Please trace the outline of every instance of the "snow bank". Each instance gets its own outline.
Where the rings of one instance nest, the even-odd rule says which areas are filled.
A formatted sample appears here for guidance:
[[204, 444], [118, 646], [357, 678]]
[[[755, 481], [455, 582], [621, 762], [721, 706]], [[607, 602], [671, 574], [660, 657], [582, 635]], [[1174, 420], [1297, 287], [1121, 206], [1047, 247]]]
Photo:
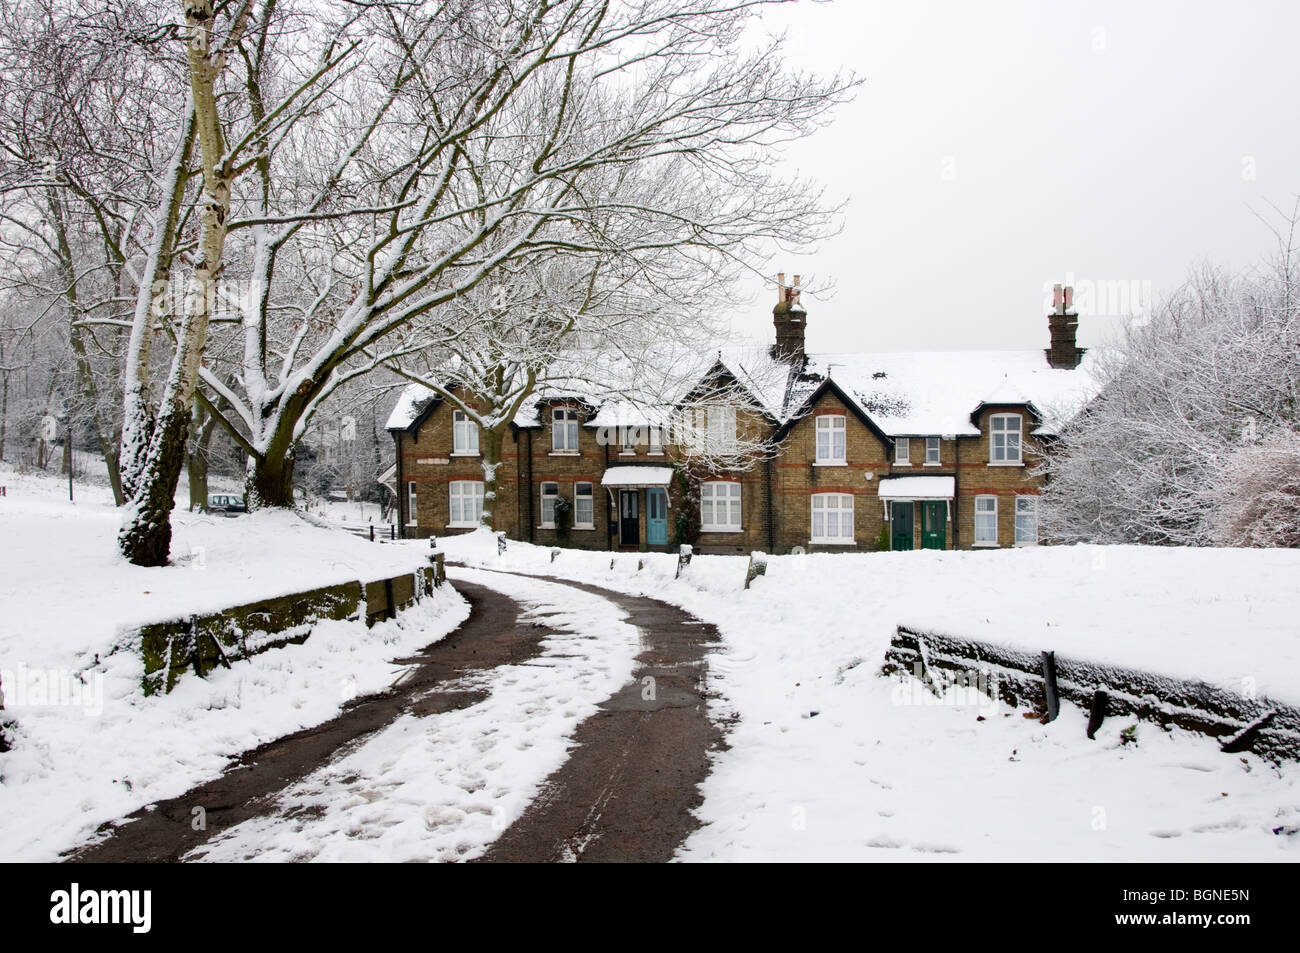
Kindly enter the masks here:
[[698, 815], [706, 826], [687, 841], [681, 859], [1028, 860], [1295, 860], [1300, 846], [1300, 776], [1253, 756], [1223, 755], [1211, 738], [1118, 717], [1106, 720], [1093, 742], [1085, 737], [1086, 712], [1066, 704], [1056, 722], [1044, 726], [984, 697], [952, 695], [939, 704], [918, 682], [879, 677], [891, 635], [899, 624], [1219, 683], [1240, 690], [1248, 676], [1259, 692], [1289, 701], [1299, 696], [1296, 620], [1300, 618], [1300, 552], [1061, 547], [977, 553], [837, 554], [768, 557], [766, 572], [745, 591], [746, 557], [697, 556], [675, 582], [676, 555], [564, 551], [551, 564], [549, 549], [512, 541], [500, 557], [490, 536], [480, 533], [443, 541], [449, 558], [476, 565], [568, 577], [671, 602], [718, 626], [724, 642], [707, 660], [716, 710], [729, 721], [728, 749], [717, 754]]
[[386, 688], [401, 670], [389, 661], [433, 642], [455, 628], [469, 613], [463, 598], [445, 587], [396, 619], [367, 629], [361, 621], [321, 622], [305, 644], [266, 652], [200, 679], [183, 680], [169, 696], [141, 697], [142, 660], [131, 634], [138, 625], [343, 581], [375, 579], [427, 566], [427, 549], [376, 544], [312, 525], [286, 512], [228, 518], [174, 512], [173, 565], [159, 568], [133, 567], [117, 556], [114, 542], [120, 519], [104, 488], [78, 487], [76, 504], [67, 503], [66, 487], [47, 477], [22, 477], [5, 467], [0, 473], [7, 494], [0, 501], [0, 657], [13, 750], [0, 757], [0, 860], [49, 860], [89, 836], [96, 826], [218, 775], [236, 754], [274, 738], [333, 717], [348, 698]]

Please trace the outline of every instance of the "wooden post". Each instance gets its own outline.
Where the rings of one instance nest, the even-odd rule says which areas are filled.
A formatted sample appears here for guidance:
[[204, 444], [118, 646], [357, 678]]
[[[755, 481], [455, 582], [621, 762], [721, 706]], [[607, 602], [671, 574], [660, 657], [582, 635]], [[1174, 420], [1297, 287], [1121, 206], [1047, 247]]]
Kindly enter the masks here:
[[1097, 689], [1093, 695], [1086, 735], [1089, 740], [1095, 740], [1095, 733], [1100, 727], [1107, 713], [1108, 695], [1103, 689]]
[[1050, 723], [1058, 717], [1059, 711], [1059, 696], [1054, 652], [1042, 652], [1042, 665], [1045, 688], [1046, 712], [1044, 723]]

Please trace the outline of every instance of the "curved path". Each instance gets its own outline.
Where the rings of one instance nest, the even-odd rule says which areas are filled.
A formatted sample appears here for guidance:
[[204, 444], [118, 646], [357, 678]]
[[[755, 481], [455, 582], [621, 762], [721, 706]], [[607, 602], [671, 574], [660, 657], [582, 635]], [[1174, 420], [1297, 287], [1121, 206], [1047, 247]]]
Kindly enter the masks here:
[[708, 752], [723, 743], [721, 729], [708, 717], [704, 652], [718, 638], [715, 628], [666, 603], [547, 576], [536, 577], [596, 593], [618, 604], [642, 633], [642, 647], [631, 680], [577, 728], [569, 757], [549, 778], [522, 817], [504, 831], [480, 859], [487, 862], [610, 861], [653, 862], [668, 860], [699, 823], [692, 812], [703, 801], [698, 788], [709, 772]]
[[[619, 604], [641, 630], [643, 647], [631, 680], [577, 728], [568, 760], [552, 774], [523, 816], [504, 831], [482, 859], [492, 861], [667, 860], [698, 823], [691, 812], [701, 800], [697, 787], [708, 772], [708, 751], [722, 740], [720, 731], [709, 720], [703, 683], [705, 646], [717, 637], [714, 629], [667, 604], [549, 577], [538, 578], [592, 592]], [[429, 717], [479, 703], [482, 693], [439, 690], [438, 686], [474, 670], [521, 662], [540, 654], [542, 641], [554, 631], [533, 621], [518, 622], [519, 605], [489, 587], [461, 581], [454, 585], [471, 603], [471, 617], [447, 637], [401, 662], [411, 666], [388, 691], [351, 701], [335, 719], [266, 744], [247, 753], [219, 777], [177, 797], [142, 808], [117, 825], [100, 828], [105, 838], [70, 853], [65, 859], [74, 862], [177, 861], [216, 834], [244, 821], [274, 814], [276, 797], [293, 783], [359, 744], [406, 712]], [[207, 813], [204, 830], [193, 830], [193, 808], [200, 804]]]

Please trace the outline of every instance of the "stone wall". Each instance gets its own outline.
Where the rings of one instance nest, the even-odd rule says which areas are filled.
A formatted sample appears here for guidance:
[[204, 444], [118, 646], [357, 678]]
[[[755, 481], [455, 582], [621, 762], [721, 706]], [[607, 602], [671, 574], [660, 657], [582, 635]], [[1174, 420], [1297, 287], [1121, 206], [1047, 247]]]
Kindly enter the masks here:
[[304, 642], [316, 624], [324, 620], [364, 619], [368, 626], [418, 602], [441, 580], [439, 564], [416, 572], [365, 583], [355, 581], [257, 601], [216, 612], [151, 624], [140, 628], [139, 635], [144, 666], [143, 689], [145, 695], [168, 693], [187, 672], [203, 677], [213, 669], [276, 647]]

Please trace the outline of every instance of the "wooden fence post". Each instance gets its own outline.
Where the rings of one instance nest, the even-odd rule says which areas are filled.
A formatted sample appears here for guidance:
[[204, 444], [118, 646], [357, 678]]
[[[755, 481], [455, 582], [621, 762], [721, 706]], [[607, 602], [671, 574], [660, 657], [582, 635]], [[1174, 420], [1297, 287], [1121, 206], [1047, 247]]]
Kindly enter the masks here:
[[1042, 652], [1042, 665], [1045, 689], [1046, 703], [1046, 715], [1043, 723], [1049, 723], [1055, 720], [1059, 714], [1059, 693], [1057, 683], [1055, 656], [1054, 652]]

